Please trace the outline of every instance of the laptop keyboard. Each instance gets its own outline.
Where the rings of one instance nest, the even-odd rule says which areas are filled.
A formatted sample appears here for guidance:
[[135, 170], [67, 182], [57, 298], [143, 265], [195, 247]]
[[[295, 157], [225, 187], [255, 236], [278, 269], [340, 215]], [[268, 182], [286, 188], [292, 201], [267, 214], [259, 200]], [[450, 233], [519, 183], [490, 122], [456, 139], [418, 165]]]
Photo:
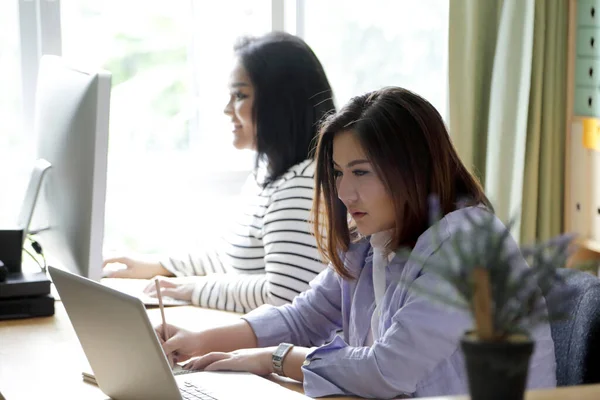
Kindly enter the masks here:
[[173, 375], [176, 376], [192, 373], [199, 372], [196, 370], [187, 370], [182, 368], [180, 369], [174, 369], [173, 371]]
[[180, 386], [180, 390], [183, 400], [219, 400], [215, 397], [213, 397], [209, 391], [195, 384], [186, 381]]

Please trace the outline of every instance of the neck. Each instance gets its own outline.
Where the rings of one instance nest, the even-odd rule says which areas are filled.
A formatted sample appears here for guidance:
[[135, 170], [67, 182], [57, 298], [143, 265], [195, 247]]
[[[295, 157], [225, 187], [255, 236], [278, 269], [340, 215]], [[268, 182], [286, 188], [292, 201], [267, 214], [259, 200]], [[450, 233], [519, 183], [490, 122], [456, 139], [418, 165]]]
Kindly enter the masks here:
[[372, 234], [370, 240], [372, 247], [382, 250], [386, 250], [386, 252], [392, 251], [389, 247], [391, 242], [394, 229], [382, 231]]

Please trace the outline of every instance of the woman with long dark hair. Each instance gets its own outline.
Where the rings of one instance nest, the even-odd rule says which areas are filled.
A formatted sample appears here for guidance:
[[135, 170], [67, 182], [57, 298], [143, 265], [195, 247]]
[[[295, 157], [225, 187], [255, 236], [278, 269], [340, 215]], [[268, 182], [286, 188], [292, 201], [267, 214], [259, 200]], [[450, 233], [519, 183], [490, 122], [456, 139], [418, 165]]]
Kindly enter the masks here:
[[[235, 47], [236, 62], [231, 74], [229, 86], [230, 97], [224, 111], [231, 120], [233, 129], [233, 145], [239, 149], [254, 149], [257, 154], [255, 170], [246, 183], [242, 195], [243, 209], [231, 211], [239, 214], [239, 218], [220, 243], [180, 257], [170, 257], [151, 263], [124, 257], [105, 259], [105, 264], [118, 263], [125, 264], [126, 268], [113, 272], [108, 276], [130, 278], [150, 278], [154, 276], [193, 276], [193, 279], [161, 279], [162, 295], [189, 301], [201, 306], [240, 312], [245, 312], [264, 304], [278, 305], [291, 302], [294, 297], [308, 288], [308, 284], [325, 266], [320, 259], [309, 219], [314, 190], [314, 162], [311, 156], [319, 124], [322, 118], [335, 111], [331, 88], [321, 63], [307, 44], [299, 38], [286, 33], [274, 32], [258, 38], [243, 38]], [[155, 287], [152, 283], [145, 291], [155, 296]]]

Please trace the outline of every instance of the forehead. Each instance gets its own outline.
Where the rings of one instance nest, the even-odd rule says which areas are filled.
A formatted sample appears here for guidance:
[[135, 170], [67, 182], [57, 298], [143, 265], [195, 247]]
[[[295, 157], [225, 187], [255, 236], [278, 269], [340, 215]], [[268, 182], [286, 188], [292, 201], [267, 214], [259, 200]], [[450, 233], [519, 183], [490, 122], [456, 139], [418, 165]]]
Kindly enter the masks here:
[[344, 165], [354, 160], [367, 158], [365, 153], [359, 141], [353, 131], [344, 131], [335, 135], [333, 141], [333, 160], [340, 165]]
[[238, 57], [236, 57], [233, 62], [232, 67], [229, 78], [229, 85], [235, 85], [240, 83], [250, 85], [251, 83], [248, 75], [246, 70]]

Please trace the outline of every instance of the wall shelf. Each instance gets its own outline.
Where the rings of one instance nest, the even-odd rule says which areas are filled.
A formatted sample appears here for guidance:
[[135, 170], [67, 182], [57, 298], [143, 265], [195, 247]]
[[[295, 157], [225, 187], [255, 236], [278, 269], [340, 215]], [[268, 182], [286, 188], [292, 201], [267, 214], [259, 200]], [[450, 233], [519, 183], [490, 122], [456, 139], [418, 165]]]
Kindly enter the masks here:
[[600, 255], [600, 242], [596, 241], [592, 239], [587, 238], [585, 239], [581, 239], [577, 240], [577, 244], [581, 247], [586, 249], [597, 253]]
[[596, 139], [600, 131], [600, 0], [569, 0], [567, 80], [566, 124], [565, 129], [565, 162], [564, 231], [576, 233], [583, 239], [577, 240], [577, 249], [568, 262], [570, 266], [580, 262], [595, 260], [600, 261], [600, 154]]

